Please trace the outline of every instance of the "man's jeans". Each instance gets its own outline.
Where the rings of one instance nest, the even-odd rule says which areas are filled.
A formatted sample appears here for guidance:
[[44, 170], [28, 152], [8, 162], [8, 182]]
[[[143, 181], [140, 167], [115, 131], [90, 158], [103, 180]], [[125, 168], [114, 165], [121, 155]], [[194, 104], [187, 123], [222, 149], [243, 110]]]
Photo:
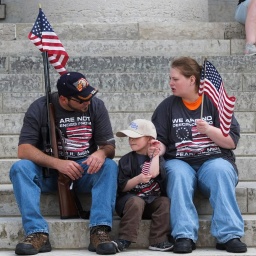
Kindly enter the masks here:
[[[57, 191], [57, 172], [50, 170], [50, 178], [44, 178], [41, 167], [28, 160], [19, 160], [11, 166], [10, 175], [11, 182], [12, 180], [14, 192], [18, 206], [22, 216], [22, 222], [26, 235], [37, 232], [49, 233], [48, 225], [41, 213], [40, 208], [40, 197], [41, 193]], [[112, 219], [115, 206], [117, 183], [117, 165], [113, 160], [106, 158], [105, 162], [101, 169], [95, 174], [87, 174], [88, 166], [81, 164], [84, 159], [77, 161], [84, 169], [85, 171], [82, 178], [81, 178], [73, 183], [78, 192], [91, 193], [92, 195], [92, 203], [90, 211], [90, 227], [101, 225], [106, 225], [112, 228]]]
[[193, 197], [197, 187], [201, 192], [202, 194], [208, 197], [213, 210], [211, 229], [212, 235], [216, 238], [218, 243], [224, 243], [233, 238], [241, 238], [244, 234], [244, 223], [236, 200], [235, 189], [238, 180], [238, 176], [232, 165], [228, 161], [221, 158], [209, 160], [199, 167], [195, 166], [192, 167], [184, 161], [176, 159], [166, 161], [167, 181], [167, 192], [168, 196], [171, 200], [170, 215], [172, 235], [175, 239], [182, 238], [189, 238], [196, 242], [198, 238], [198, 233], [199, 223], [197, 211], [193, 202]]

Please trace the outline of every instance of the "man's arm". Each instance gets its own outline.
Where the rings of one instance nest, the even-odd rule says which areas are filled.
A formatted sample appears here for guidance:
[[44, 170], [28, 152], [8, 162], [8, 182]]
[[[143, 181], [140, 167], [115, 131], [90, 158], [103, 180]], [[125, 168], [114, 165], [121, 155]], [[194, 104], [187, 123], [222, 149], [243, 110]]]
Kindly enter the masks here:
[[98, 172], [100, 168], [101, 168], [105, 161], [105, 158], [114, 158], [115, 154], [115, 148], [113, 145], [107, 144], [109, 145], [99, 146], [99, 149], [90, 155], [83, 163], [89, 166], [87, 172], [91, 174]]
[[84, 170], [83, 169], [80, 165], [73, 161], [60, 159], [46, 154], [34, 146], [30, 144], [22, 144], [18, 146], [18, 158], [23, 159], [27, 159], [41, 166], [50, 168], [51, 169], [55, 169], [64, 174], [68, 176], [73, 180], [75, 180], [81, 177]]

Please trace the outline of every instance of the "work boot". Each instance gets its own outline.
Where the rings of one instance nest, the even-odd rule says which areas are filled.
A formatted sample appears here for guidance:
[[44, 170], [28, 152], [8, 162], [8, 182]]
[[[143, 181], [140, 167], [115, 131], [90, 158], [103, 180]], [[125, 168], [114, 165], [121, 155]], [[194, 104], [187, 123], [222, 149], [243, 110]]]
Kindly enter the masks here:
[[52, 248], [51, 247], [51, 243], [50, 245], [48, 234], [44, 233], [33, 233], [29, 235], [21, 242], [16, 245], [15, 253], [18, 255], [34, 255], [40, 252], [50, 252]]
[[112, 243], [110, 238], [109, 235], [110, 228], [107, 226], [102, 226], [104, 225], [100, 226], [96, 226], [92, 228], [91, 227], [90, 236], [90, 243], [88, 249], [90, 251], [95, 252], [98, 254], [104, 255], [111, 254], [116, 254], [116, 248], [114, 244]]

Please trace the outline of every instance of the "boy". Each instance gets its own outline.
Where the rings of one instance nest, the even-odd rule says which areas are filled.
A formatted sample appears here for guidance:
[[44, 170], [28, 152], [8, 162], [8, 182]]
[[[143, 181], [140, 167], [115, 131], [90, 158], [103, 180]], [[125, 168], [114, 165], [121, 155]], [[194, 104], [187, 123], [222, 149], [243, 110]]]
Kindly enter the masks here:
[[141, 218], [151, 219], [151, 223], [149, 239], [149, 250], [166, 251], [171, 251], [174, 245], [167, 240], [170, 232], [170, 222], [169, 211], [170, 203], [168, 198], [164, 196], [165, 192], [165, 185], [164, 181], [165, 175], [163, 165], [163, 159], [159, 157], [159, 141], [156, 140], [156, 130], [152, 122], [144, 119], [137, 119], [131, 122], [127, 130], [123, 130], [116, 133], [116, 137], [129, 137], [129, 143], [132, 151], [122, 157], [119, 161], [118, 188], [118, 195], [116, 205], [116, 212], [121, 218], [119, 232], [119, 239], [113, 241], [117, 248], [117, 251], [122, 251], [128, 248], [132, 242], [136, 242]]

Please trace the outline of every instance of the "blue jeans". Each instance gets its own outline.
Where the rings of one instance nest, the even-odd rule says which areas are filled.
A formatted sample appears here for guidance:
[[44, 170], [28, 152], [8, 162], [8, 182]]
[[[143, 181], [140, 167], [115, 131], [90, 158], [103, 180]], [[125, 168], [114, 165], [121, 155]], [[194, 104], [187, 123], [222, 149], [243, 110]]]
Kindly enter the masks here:
[[239, 4], [236, 9], [235, 14], [235, 20], [240, 23], [243, 24], [245, 24], [246, 19], [247, 15], [247, 12], [248, 6], [250, 2], [250, 0], [245, 0], [245, 1]]
[[[23, 227], [26, 235], [37, 232], [49, 233], [48, 225], [46, 221], [43, 217], [40, 210], [40, 197], [41, 193], [52, 192], [57, 191], [57, 172], [50, 170], [50, 178], [44, 178], [41, 167], [28, 160], [20, 160], [13, 164], [10, 170], [10, 179], [12, 182], [15, 196], [22, 218]], [[92, 197], [92, 203], [90, 211], [90, 222], [89, 226], [91, 227], [99, 225], [106, 225], [112, 228], [112, 219], [115, 206], [117, 183], [117, 165], [113, 160], [106, 158], [105, 162], [101, 169], [95, 174], [87, 174], [88, 166], [82, 164], [83, 159], [77, 161], [84, 169], [85, 171], [82, 177], [74, 182], [74, 185], [78, 192], [91, 193]]]
[[196, 242], [198, 238], [199, 221], [197, 211], [193, 202], [193, 197], [196, 189], [199, 189], [203, 195], [207, 196], [213, 209], [213, 212], [211, 226], [211, 234], [216, 238], [218, 243], [224, 243], [233, 238], [241, 238], [244, 234], [244, 224], [236, 199], [235, 190], [238, 180], [238, 176], [234, 168], [228, 161], [221, 158], [208, 160], [201, 166], [191, 166], [187, 163], [181, 160], [175, 159], [166, 161], [167, 181], [167, 195], [171, 200], [170, 215], [170, 219], [172, 231], [172, 235], [175, 239], [182, 238], [188, 238]]

